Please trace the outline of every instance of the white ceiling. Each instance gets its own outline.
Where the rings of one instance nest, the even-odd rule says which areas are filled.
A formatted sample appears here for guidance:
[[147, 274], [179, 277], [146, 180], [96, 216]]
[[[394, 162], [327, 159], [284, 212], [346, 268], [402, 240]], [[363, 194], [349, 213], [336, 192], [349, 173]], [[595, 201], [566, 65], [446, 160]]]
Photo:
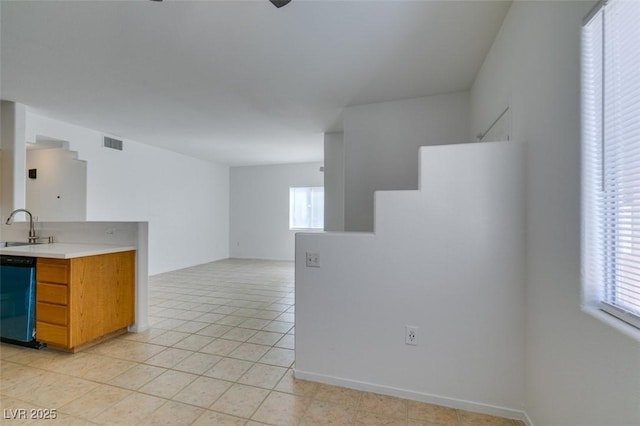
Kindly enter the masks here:
[[345, 106], [432, 95], [469, 89], [510, 5], [509, 1], [328, 1], [295, 0], [279, 10], [266, 0], [244, 1], [135, 1], [1, 1], [0, 66], [2, 99], [23, 103], [44, 115], [197, 157], [234, 165], [321, 161], [323, 132], [341, 128], [341, 113]]

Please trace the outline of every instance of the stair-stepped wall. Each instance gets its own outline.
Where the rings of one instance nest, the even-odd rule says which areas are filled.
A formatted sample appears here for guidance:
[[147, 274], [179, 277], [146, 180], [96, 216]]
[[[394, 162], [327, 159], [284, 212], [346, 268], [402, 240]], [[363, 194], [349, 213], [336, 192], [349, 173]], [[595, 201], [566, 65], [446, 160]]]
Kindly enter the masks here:
[[29, 171], [34, 170], [33, 175], [29, 174], [26, 180], [26, 207], [36, 213], [39, 221], [81, 221], [86, 220], [87, 204], [87, 162], [78, 159], [78, 151], [70, 151], [67, 145], [59, 148], [37, 149], [28, 149], [26, 157], [26, 167]]
[[[523, 175], [521, 146], [514, 141], [421, 147], [420, 152], [420, 189], [416, 191], [383, 191], [375, 194], [375, 233], [355, 233], [298, 234], [296, 241], [296, 377], [515, 418], [523, 418], [524, 311], [523, 263]], [[418, 327], [418, 345], [405, 345], [405, 325]], [[319, 253], [320, 268], [305, 267], [306, 252]]]

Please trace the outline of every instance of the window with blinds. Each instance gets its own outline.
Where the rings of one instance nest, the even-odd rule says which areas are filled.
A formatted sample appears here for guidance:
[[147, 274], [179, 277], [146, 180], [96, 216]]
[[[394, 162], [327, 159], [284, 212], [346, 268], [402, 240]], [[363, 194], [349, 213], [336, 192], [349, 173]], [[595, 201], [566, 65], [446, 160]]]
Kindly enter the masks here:
[[582, 246], [583, 254], [582, 269], [586, 302], [640, 329], [640, 24], [640, 2], [636, 0], [610, 0], [600, 4], [584, 24], [582, 42], [582, 127], [583, 149], [582, 190], [583, 197]]

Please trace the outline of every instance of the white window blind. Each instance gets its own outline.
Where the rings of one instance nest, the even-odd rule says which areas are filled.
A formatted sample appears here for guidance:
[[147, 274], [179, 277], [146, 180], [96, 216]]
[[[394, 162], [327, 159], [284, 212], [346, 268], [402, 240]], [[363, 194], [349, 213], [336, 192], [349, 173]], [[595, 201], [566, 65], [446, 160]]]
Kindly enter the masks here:
[[588, 301], [596, 303], [603, 310], [635, 326], [640, 328], [640, 23], [640, 2], [636, 0], [608, 0], [583, 27], [582, 73], [583, 195], [583, 277]]

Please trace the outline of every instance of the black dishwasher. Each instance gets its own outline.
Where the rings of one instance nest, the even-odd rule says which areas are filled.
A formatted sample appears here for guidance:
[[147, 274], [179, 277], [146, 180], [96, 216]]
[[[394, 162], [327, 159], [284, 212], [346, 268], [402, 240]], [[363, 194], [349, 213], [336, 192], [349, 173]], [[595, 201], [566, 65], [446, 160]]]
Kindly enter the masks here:
[[30, 347], [41, 348], [41, 344], [35, 340], [35, 305], [36, 279], [35, 274], [36, 258], [17, 256], [1, 255], [0, 260], [0, 337], [3, 342], [12, 343]]

